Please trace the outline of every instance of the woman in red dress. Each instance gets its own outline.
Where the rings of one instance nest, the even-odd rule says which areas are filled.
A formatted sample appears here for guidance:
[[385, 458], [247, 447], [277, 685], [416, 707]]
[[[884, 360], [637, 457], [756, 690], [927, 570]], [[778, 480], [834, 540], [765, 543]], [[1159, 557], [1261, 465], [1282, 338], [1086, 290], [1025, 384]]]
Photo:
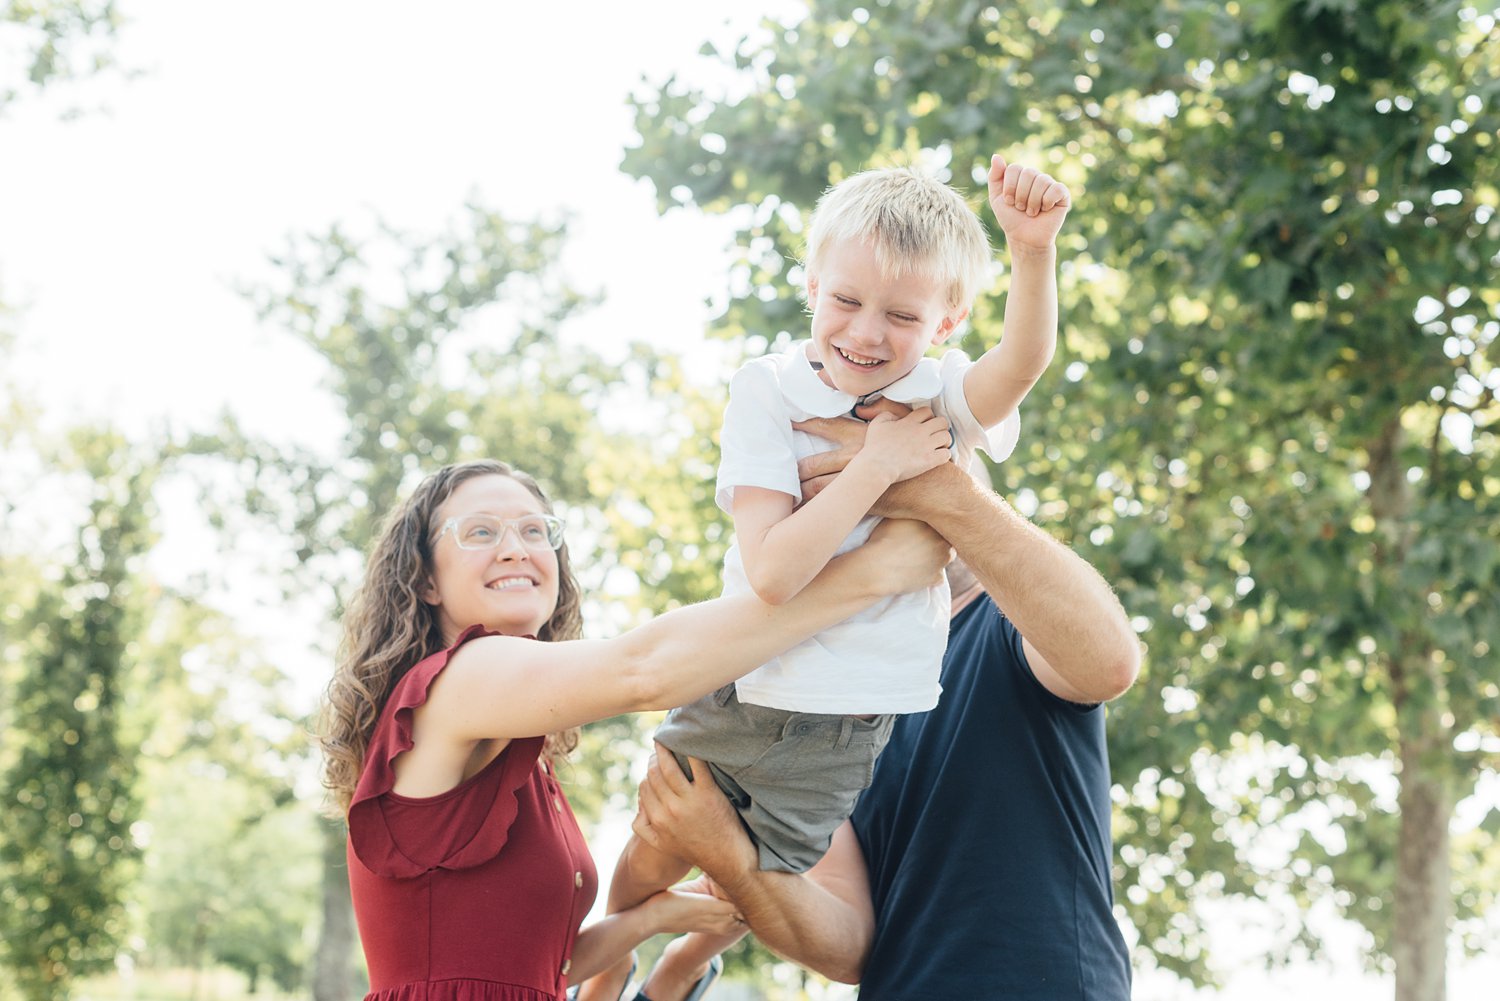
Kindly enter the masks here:
[[946, 542], [911, 523], [891, 523], [881, 537], [835, 561], [794, 600], [773, 608], [749, 594], [675, 610], [613, 640], [581, 640], [580, 592], [568, 562], [561, 522], [533, 479], [496, 461], [448, 466], [427, 478], [391, 516], [368, 561], [365, 580], [345, 616], [345, 636], [324, 709], [325, 780], [347, 817], [349, 878], [374, 1001], [557, 1001], [573, 983], [604, 969], [656, 932], [726, 931], [739, 925], [730, 905], [708, 895], [669, 891], [579, 930], [597, 889], [595, 868], [555, 774], [555, 764], [576, 744], [578, 726], [622, 713], [667, 708], [700, 698], [816, 632], [884, 597], [930, 584], [947, 558]]

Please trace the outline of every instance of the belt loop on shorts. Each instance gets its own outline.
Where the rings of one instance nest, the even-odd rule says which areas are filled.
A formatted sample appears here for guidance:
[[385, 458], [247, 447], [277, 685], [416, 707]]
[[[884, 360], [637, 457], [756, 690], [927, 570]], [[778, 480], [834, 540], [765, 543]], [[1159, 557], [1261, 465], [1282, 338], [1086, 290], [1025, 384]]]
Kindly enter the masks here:
[[840, 751], [846, 750], [849, 746], [851, 741], [854, 729], [854, 717], [845, 714], [841, 719], [840, 729], [838, 738], [836, 742], [836, 749]]

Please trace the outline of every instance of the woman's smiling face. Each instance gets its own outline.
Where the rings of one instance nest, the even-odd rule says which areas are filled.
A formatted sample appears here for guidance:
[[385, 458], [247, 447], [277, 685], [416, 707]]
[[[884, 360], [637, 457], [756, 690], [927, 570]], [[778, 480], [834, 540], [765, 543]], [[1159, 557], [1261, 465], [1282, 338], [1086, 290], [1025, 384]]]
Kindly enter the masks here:
[[462, 630], [476, 624], [507, 635], [537, 635], [556, 609], [559, 592], [558, 553], [545, 544], [528, 543], [514, 527], [501, 531], [497, 545], [487, 549], [462, 549], [453, 531], [443, 531], [449, 520], [480, 514], [507, 521], [547, 513], [544, 504], [521, 483], [504, 475], [483, 475], [463, 481], [438, 509], [432, 531], [440, 534], [433, 545], [432, 571], [423, 599], [437, 607], [444, 641], [450, 644]]

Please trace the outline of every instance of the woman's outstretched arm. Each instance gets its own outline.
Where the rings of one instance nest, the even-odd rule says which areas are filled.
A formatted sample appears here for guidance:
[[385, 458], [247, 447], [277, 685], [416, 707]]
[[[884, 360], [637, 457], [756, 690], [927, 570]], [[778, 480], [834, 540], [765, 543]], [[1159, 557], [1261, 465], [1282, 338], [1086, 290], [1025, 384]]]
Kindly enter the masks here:
[[834, 560], [803, 591], [784, 604], [773, 606], [750, 594], [712, 600], [668, 612], [614, 639], [546, 643], [501, 636], [479, 638], [463, 645], [433, 685], [428, 703], [421, 711], [424, 731], [434, 722], [452, 742], [513, 738], [553, 732], [627, 712], [669, 708], [697, 699], [758, 666], [797, 643], [886, 597], [934, 584], [949, 555], [947, 543], [925, 526], [913, 522], [886, 522], [865, 546]]

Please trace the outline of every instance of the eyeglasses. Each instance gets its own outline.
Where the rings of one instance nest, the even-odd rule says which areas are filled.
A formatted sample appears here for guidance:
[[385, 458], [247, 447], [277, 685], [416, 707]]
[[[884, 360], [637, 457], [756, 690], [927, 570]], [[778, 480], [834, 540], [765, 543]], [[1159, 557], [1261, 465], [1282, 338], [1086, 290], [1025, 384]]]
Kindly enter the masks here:
[[539, 552], [559, 549], [564, 540], [564, 522], [549, 514], [536, 514], [508, 520], [484, 514], [474, 514], [461, 517], [448, 518], [433, 540], [434, 547], [443, 535], [451, 531], [459, 548], [472, 551], [489, 550], [499, 546], [508, 528], [513, 528], [524, 547]]

